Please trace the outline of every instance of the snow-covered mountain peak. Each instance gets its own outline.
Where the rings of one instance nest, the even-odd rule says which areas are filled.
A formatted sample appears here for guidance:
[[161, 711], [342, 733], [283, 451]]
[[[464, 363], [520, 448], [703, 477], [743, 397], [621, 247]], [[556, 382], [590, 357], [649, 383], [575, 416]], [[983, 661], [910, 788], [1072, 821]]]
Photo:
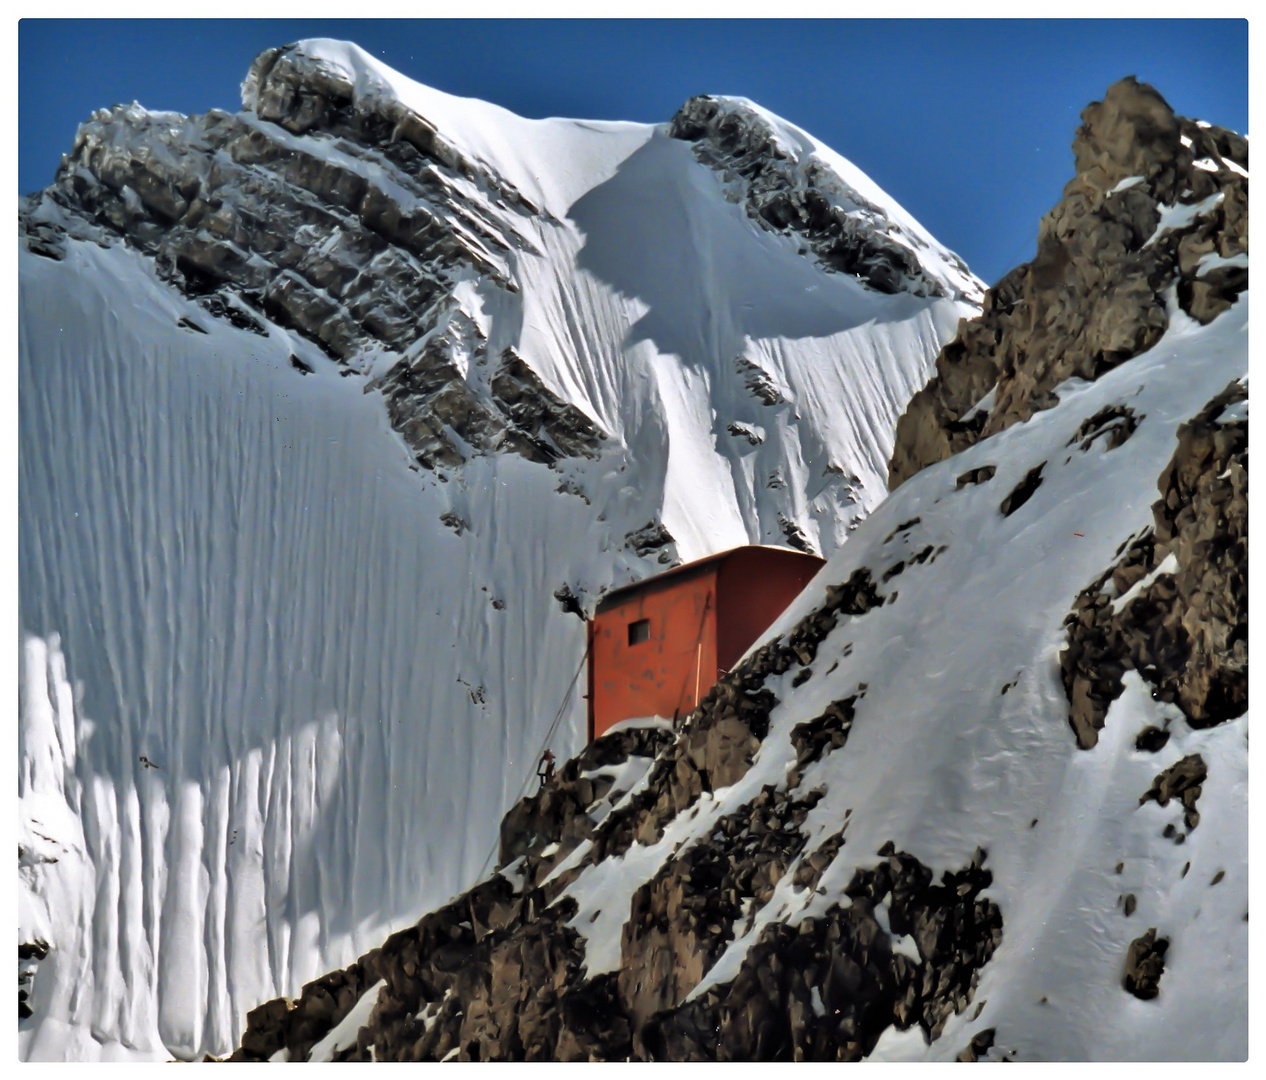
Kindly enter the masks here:
[[329, 39], [308, 39], [292, 45], [266, 51], [256, 58], [242, 86], [243, 107], [296, 133], [323, 129], [337, 132], [344, 110], [356, 116], [355, 128], [389, 134], [390, 141], [405, 140], [472, 180], [479, 179], [554, 215], [565, 216], [570, 205], [596, 182], [608, 178], [620, 161], [654, 134], [655, 126], [628, 122], [575, 121], [564, 119], [531, 120], [490, 102], [456, 96], [431, 88], [385, 65], [354, 43]]
[[745, 98], [702, 96], [688, 100], [669, 123], [654, 125], [562, 119], [529, 120], [493, 104], [440, 92], [397, 72], [350, 42], [313, 38], [259, 55], [242, 86], [242, 106], [295, 132], [338, 127], [339, 113], [347, 109], [361, 117], [361, 126], [389, 125], [392, 139], [406, 139], [471, 178], [481, 176], [557, 216], [566, 216], [573, 202], [599, 178], [607, 179], [634, 150], [658, 134], [691, 141], [700, 161], [746, 183], [737, 194], [762, 227], [794, 234], [814, 251], [827, 269], [848, 273], [882, 292], [906, 291], [979, 303], [984, 287], [956, 255], [944, 248], [885, 192], [852, 163], [799, 128]]
[[[243, 87], [244, 112], [188, 118], [124, 107], [100, 112], [82, 126], [55, 183], [22, 214], [30, 250], [56, 255], [61, 236], [117, 238], [153, 257], [157, 272], [209, 312], [246, 328], [277, 322], [380, 391], [389, 420], [422, 470], [454, 468], [480, 454], [511, 452], [548, 466], [563, 458], [599, 460], [604, 444], [667, 459], [665, 506], [647, 505], [639, 525], [662, 519], [688, 558], [748, 540], [778, 539], [830, 551], [884, 488], [891, 433], [883, 417], [900, 408], [922, 381], [921, 355], [974, 306], [974, 279], [944, 269], [955, 261], [866, 179], [791, 125], [736, 99], [714, 116], [699, 98], [665, 126], [522, 119], [494, 105], [439, 93], [392, 71], [352, 44], [318, 39], [267, 51], [255, 59]], [[752, 153], [740, 177], [718, 156], [721, 123], [770, 153]], [[699, 525], [697, 483], [736, 489]], [[580, 491], [608, 482], [615, 498], [619, 469], [598, 464], [597, 475], [566, 481]], [[828, 423], [791, 406], [805, 392], [835, 415]], [[798, 444], [789, 465], [780, 448], [788, 437]], [[710, 431], [704, 444], [685, 431], [701, 424]]]
[[[299, 987], [470, 884], [491, 864], [499, 817], [526, 789], [545, 744], [565, 759], [584, 742], [585, 706], [575, 687], [587, 640], [581, 614], [605, 592], [674, 564], [746, 543], [782, 543], [831, 555], [883, 497], [894, 422], [971, 303], [948, 290], [878, 288], [829, 264], [796, 229], [756, 219], [731, 180], [663, 126], [529, 119], [413, 84], [349, 44], [315, 41], [262, 54], [247, 77], [243, 110], [186, 117], [128, 106], [99, 111], [83, 124], [53, 184], [20, 204], [22, 750], [32, 761], [24, 798], [23, 941], [39, 954], [21, 1037], [24, 1056], [190, 1056], [229, 1049], [255, 1003]], [[796, 206], [813, 185], [789, 171]], [[769, 173], [757, 201], [777, 194]]]

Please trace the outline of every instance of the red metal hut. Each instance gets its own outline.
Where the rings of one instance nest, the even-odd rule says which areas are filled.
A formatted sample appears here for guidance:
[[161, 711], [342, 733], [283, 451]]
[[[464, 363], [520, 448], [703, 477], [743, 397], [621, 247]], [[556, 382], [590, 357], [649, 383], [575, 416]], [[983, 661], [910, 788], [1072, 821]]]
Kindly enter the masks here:
[[591, 740], [621, 721], [633, 717], [686, 715], [716, 682], [720, 671], [728, 671], [814, 577], [825, 561], [817, 556], [770, 546], [744, 546], [720, 553], [612, 591], [601, 600], [589, 625], [589, 736]]

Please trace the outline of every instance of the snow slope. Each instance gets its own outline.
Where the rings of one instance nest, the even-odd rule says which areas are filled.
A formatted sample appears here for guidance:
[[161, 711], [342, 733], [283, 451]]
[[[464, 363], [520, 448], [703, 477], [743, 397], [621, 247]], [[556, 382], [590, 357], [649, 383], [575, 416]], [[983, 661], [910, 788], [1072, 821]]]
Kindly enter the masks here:
[[[777, 921], [791, 926], [850, 902], [843, 890], [889, 840], [940, 875], [968, 864], [980, 846], [994, 881], [981, 895], [1002, 909], [1003, 941], [981, 972], [973, 1008], [954, 1016], [930, 1045], [918, 1027], [884, 1032], [872, 1060], [953, 1060], [977, 1032], [996, 1029], [993, 1056], [1025, 1060], [1243, 1060], [1247, 1054], [1247, 715], [1209, 730], [1192, 730], [1176, 707], [1157, 702], [1133, 671], [1093, 750], [1077, 749], [1057, 663], [1072, 602], [1129, 538], [1151, 525], [1157, 478], [1174, 451], [1176, 429], [1233, 379], [1247, 377], [1247, 296], [1210, 325], [1202, 328], [1171, 304], [1169, 329], [1157, 346], [1093, 382], [1064, 384], [1058, 405], [917, 474], [893, 493], [768, 632], [766, 640], [787, 632], [823, 603], [827, 588], [867, 566], [875, 577], [901, 560], [906, 566], [881, 589], [889, 602], [841, 622], [817, 648], [813, 677], [796, 687], [799, 665], [765, 682], [779, 701], [753, 766], [736, 784], [708, 795], [669, 823], [658, 843], [588, 866], [554, 903], [574, 896], [580, 909], [569, 925], [585, 937], [588, 975], [616, 968], [630, 897], [670, 859], [681, 858], [769, 784], [782, 789], [796, 757], [791, 728], [820, 715], [828, 704], [864, 689], [846, 745], [806, 768], [798, 790], [825, 789], [802, 828], [809, 837], [800, 861], [847, 819], [847, 840], [812, 890], [795, 885], [795, 860], [752, 920], [737, 920], [732, 940], [687, 1000], [734, 979], [762, 928]], [[1198, 824], [1179, 845], [1161, 833], [1175, 811], [1139, 801], [1157, 774], [1197, 749], [1208, 765]], [[1151, 925], [1170, 939], [1160, 997], [1143, 1002], [1121, 986], [1127, 947]], [[1109, 452], [1101, 440], [1084, 454], [1068, 446], [1082, 421], [1107, 405], [1128, 403], [1143, 419], [1132, 438]], [[999, 501], [1043, 461], [1043, 484], [1009, 517], [998, 512]], [[1171, 740], [1156, 754], [1135, 749], [1135, 735], [1148, 724], [1170, 728]], [[998, 468], [991, 481], [956, 489], [956, 477], [987, 464]], [[939, 553], [920, 564], [910, 557], [931, 544]], [[1138, 909], [1127, 917], [1120, 899], [1132, 892]], [[911, 941], [894, 940], [893, 950], [914, 950]]]
[[[501, 813], [524, 791], [545, 740], [565, 759], [582, 740], [584, 706], [572, 684], [584, 651], [584, 628], [551, 597], [565, 583], [583, 600], [659, 568], [625, 543], [631, 530], [662, 520], [685, 560], [741, 543], [781, 541], [788, 521], [828, 555], [883, 495], [894, 422], [969, 302], [876, 293], [801, 256], [794, 239], [758, 229], [665, 126], [522, 120], [492, 106], [443, 96], [386, 71], [353, 46], [316, 41], [300, 47], [372, 95], [406, 98], [460, 153], [516, 186], [548, 212], [528, 222], [496, 218], [521, 240], [503, 260], [513, 291], [478, 276], [458, 285], [455, 311], [486, 336], [490, 355], [512, 345], [549, 388], [593, 418], [610, 437], [597, 459], [565, 458], [551, 469], [510, 454], [477, 455], [447, 474], [418, 470], [365, 375], [387, 371], [397, 358], [376, 353], [341, 370], [310, 342], [270, 322], [263, 337], [213, 318], [158, 277], [152, 263], [108, 234], [67, 241], [60, 262], [20, 251], [20, 844], [20, 939], [53, 945], [37, 969], [19, 1044], [23, 1058], [190, 1058], [232, 1047], [250, 1008], [348, 960], [474, 881], [490, 863]], [[318, 133], [299, 137], [251, 120], [332, 159], [340, 152]], [[470, 180], [466, 194], [495, 219], [499, 210], [489, 190]], [[777, 398], [770, 406], [747, 389], [755, 371]]]

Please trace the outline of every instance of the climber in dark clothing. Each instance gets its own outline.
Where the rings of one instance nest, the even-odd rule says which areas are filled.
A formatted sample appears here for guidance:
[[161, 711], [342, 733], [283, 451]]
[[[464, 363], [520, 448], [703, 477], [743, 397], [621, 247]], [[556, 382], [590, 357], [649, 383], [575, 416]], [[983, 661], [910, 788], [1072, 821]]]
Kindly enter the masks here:
[[550, 750], [546, 748], [538, 766], [537, 774], [540, 781], [540, 791], [554, 776], [555, 766], [554, 762], [555, 758]]

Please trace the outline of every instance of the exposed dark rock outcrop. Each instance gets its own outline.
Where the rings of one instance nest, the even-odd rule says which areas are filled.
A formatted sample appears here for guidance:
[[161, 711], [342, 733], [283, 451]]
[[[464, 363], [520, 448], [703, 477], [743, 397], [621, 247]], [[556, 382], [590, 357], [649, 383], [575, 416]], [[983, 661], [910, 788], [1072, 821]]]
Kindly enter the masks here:
[[621, 953], [624, 960], [617, 984], [632, 1025], [634, 1049], [645, 1055], [640, 1033], [651, 1015], [678, 1007], [713, 965], [727, 944], [748, 925], [809, 839], [800, 827], [822, 793], [812, 791], [801, 799], [768, 786], [740, 811], [720, 819], [711, 834], [665, 865], [661, 872], [635, 892], [622, 933]]
[[560, 602], [563, 611], [575, 615], [583, 621], [587, 618], [585, 610], [580, 598], [576, 595], [568, 584], [564, 584], [553, 592], [554, 598]]
[[1040, 225], [1036, 257], [1008, 273], [985, 294], [981, 317], [961, 323], [956, 338], [941, 350], [931, 382], [914, 396], [898, 424], [888, 483], [893, 490], [917, 471], [1055, 404], [1054, 388], [1073, 375], [1089, 381], [1154, 345], [1167, 328], [1166, 295], [1173, 287], [1180, 307], [1202, 323], [1212, 320], [1247, 286], [1247, 268], [1237, 265], [1248, 250], [1248, 140], [1228, 130], [1177, 117], [1154, 88], [1128, 77], [1109, 88], [1104, 99], [1086, 108], [1073, 145], [1076, 174]]
[[792, 547], [807, 554], [817, 555], [818, 553], [810, 540], [801, 527], [784, 515], [779, 514], [779, 524], [786, 542]]
[[469, 523], [453, 510], [443, 512], [440, 516], [440, 521], [447, 527], [451, 529], [459, 536], [464, 534], [469, 528]]
[[958, 477], [956, 481], [956, 489], [988, 482], [996, 473], [996, 465], [986, 465], [969, 470]]
[[760, 445], [764, 440], [760, 433], [747, 424], [739, 422], [728, 423], [726, 429], [729, 434], [737, 438], [743, 438], [752, 446]]
[[643, 558], [654, 555], [659, 563], [666, 565], [676, 559], [676, 540], [662, 522], [650, 521], [644, 526], [625, 535], [625, 545], [633, 550], [638, 556]]
[[974, 1035], [967, 1046], [958, 1056], [957, 1060], [961, 1062], [976, 1062], [982, 1059], [994, 1045], [996, 1029], [992, 1028], [987, 1028]]
[[784, 403], [786, 399], [769, 374], [761, 367], [743, 357], [738, 357], [735, 361], [735, 369], [744, 377], [746, 389], [766, 406], [773, 406]]
[[381, 390], [391, 422], [424, 468], [452, 467], [474, 454], [503, 450], [546, 464], [569, 455], [595, 456], [605, 436], [588, 417], [550, 391], [522, 359], [506, 349], [497, 359], [452, 295], [457, 283], [474, 278], [507, 292], [517, 291], [509, 263], [512, 252], [531, 246], [524, 223], [542, 213], [501, 178], [460, 155], [429, 122], [389, 95], [360, 95], [340, 70], [289, 46], [260, 54], [243, 85], [244, 112], [187, 117], [130, 106], [98, 111], [82, 126], [51, 187], [24, 203], [19, 223], [29, 249], [56, 258], [65, 234], [109, 244], [119, 240], [154, 258], [159, 274], [212, 314], [263, 334], [263, 316], [304, 336], [338, 362], [358, 367], [375, 352], [394, 354], [399, 359], [366, 387]]
[[[658, 1060], [859, 1060], [871, 1051], [885, 1028], [920, 1026], [929, 1037], [937, 1037], [950, 1016], [968, 1006], [980, 971], [1002, 939], [1002, 916], [996, 905], [978, 895], [992, 880], [981, 851], [964, 870], [945, 873], [941, 884], [932, 884], [933, 873], [910, 856], [887, 847], [880, 853], [887, 858], [872, 870], [859, 870], [848, 888], [851, 906], [832, 905], [822, 916], [805, 918], [793, 927], [776, 921], [765, 926], [732, 983], [710, 988], [683, 1007], [655, 1016], [641, 1033], [646, 1056]], [[878, 923], [874, 908], [885, 903], [892, 934], [913, 937], [920, 960], [892, 949], [892, 938]]]
[[[666, 727], [642, 725], [616, 730], [597, 738], [559, 770], [554, 779], [514, 805], [501, 822], [498, 867], [503, 867], [528, 854], [522, 871], [530, 880], [544, 868], [546, 872], [563, 859], [582, 841], [593, 837], [597, 814], [609, 810], [633, 784], [617, 787], [615, 766], [627, 764], [631, 759], [644, 759], [647, 766], [675, 737]], [[553, 846], [552, 859], [539, 854]]]
[[29, 1003], [31, 990], [39, 961], [47, 957], [51, 946], [45, 941], [38, 938], [29, 942], [20, 942], [18, 946], [18, 1017], [23, 1020], [35, 1014]]
[[[502, 352], [499, 367], [491, 379], [490, 388], [493, 400], [540, 456], [535, 459], [551, 462], [565, 456], [596, 457], [605, 434], [575, 407], [564, 401], [547, 388], [536, 373], [510, 348]], [[531, 458], [532, 454], [516, 448], [516, 452]]]
[[1127, 952], [1125, 973], [1123, 983], [1126, 990], [1140, 999], [1149, 1000], [1158, 997], [1161, 977], [1164, 971], [1164, 958], [1169, 946], [1168, 938], [1157, 938], [1157, 928], [1149, 928], [1143, 935], [1131, 942]]
[[800, 162], [781, 142], [772, 125], [755, 110], [734, 99], [704, 96], [690, 98], [671, 120], [670, 135], [691, 143], [696, 158], [738, 187], [747, 215], [767, 230], [794, 235], [814, 253], [825, 270], [853, 274], [867, 286], [883, 293], [911, 292], [917, 295], [978, 298], [977, 286], [963, 262], [946, 253], [960, 276], [956, 286], [929, 274], [919, 262], [918, 249], [927, 244], [811, 157]]
[[1045, 462], [1028, 471], [1018, 484], [1002, 501], [999, 508], [1004, 517], [1009, 516], [1025, 504], [1036, 491], [1042, 482], [1042, 474]]
[[1170, 733], [1164, 729], [1149, 725], [1140, 731], [1135, 741], [1135, 749], [1152, 753], [1157, 752], [1166, 745], [1170, 737]]
[[818, 717], [795, 726], [790, 734], [797, 756], [788, 777], [788, 786], [793, 789], [798, 786], [805, 768], [825, 755], [845, 746], [855, 717], [855, 704], [864, 693], [864, 688], [859, 693], [831, 703]]
[[1139, 798], [1140, 805], [1152, 799], [1161, 807], [1167, 806], [1171, 799], [1178, 799], [1184, 808], [1183, 823], [1189, 831], [1195, 828], [1199, 821], [1200, 816], [1196, 806], [1208, 773], [1207, 766], [1199, 753], [1186, 756], [1155, 777], [1150, 789]]
[[1176, 451], [1157, 482], [1162, 497], [1152, 507], [1154, 527], [1128, 545], [1115, 563], [1079, 595], [1067, 620], [1068, 644], [1060, 657], [1063, 682], [1070, 701], [1070, 722], [1082, 749], [1095, 746], [1111, 702], [1122, 694], [1124, 673], [1133, 668], [1152, 686], [1155, 699], [1176, 704], [1194, 728], [1208, 727], [1239, 717], [1247, 707], [1248, 442], [1247, 419], [1223, 419], [1225, 410], [1247, 399], [1247, 387], [1234, 381], [1179, 430]]
[[1143, 418], [1135, 413], [1129, 406], [1115, 405], [1105, 407], [1084, 421], [1067, 445], [1079, 444], [1079, 450], [1087, 452], [1097, 439], [1106, 436], [1104, 448], [1109, 451], [1117, 448], [1130, 438]]

